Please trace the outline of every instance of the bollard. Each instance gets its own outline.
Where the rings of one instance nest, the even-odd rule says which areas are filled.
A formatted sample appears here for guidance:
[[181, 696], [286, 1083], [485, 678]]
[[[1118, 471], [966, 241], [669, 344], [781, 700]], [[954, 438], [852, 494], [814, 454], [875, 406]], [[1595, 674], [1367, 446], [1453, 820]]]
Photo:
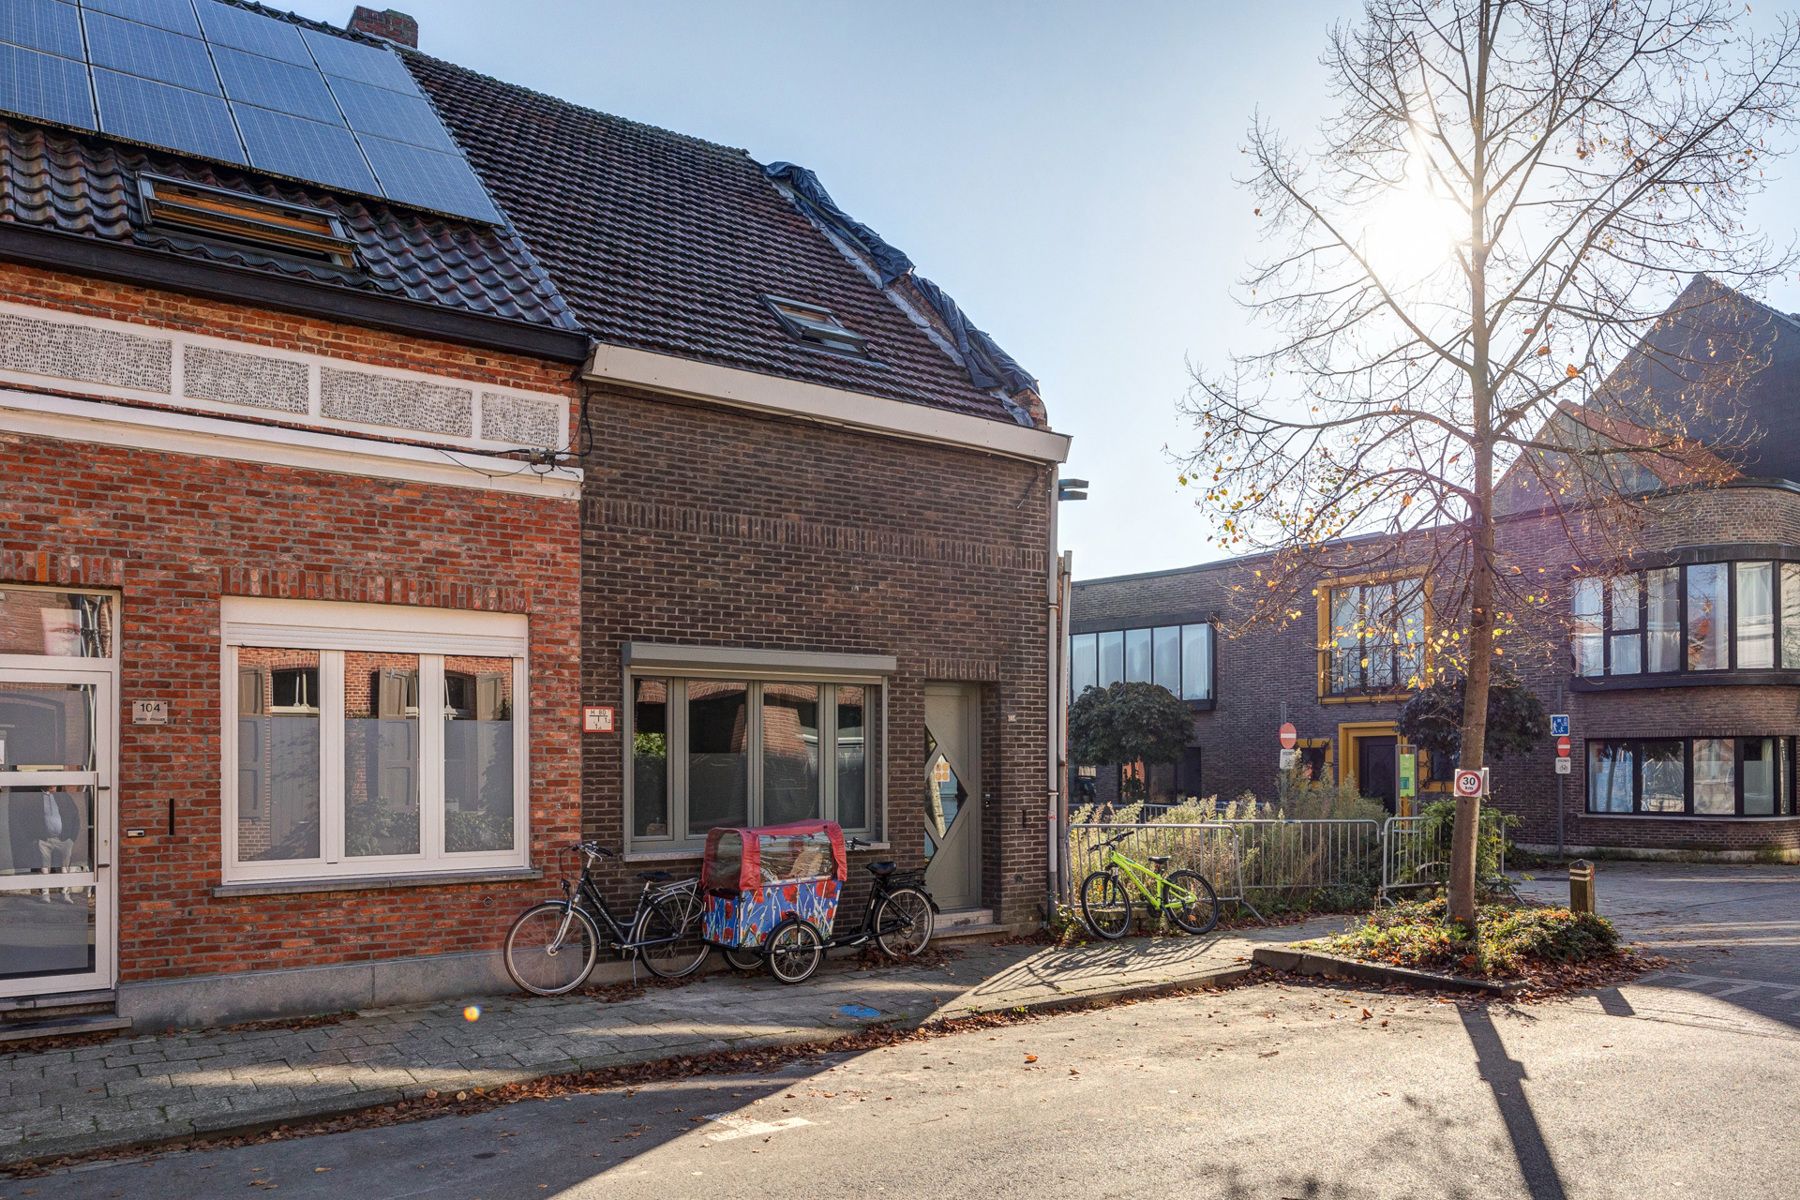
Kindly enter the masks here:
[[1593, 863], [1586, 860], [1575, 860], [1569, 866], [1570, 910], [1576, 913], [1593, 913], [1595, 909], [1594, 876], [1595, 871]]

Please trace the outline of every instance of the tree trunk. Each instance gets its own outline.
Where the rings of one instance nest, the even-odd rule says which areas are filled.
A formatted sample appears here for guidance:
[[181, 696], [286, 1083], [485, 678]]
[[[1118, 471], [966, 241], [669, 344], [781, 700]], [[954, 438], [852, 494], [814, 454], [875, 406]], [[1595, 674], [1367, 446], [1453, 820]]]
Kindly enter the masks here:
[[[1480, 770], [1484, 760], [1493, 635], [1494, 565], [1493, 482], [1493, 399], [1490, 375], [1490, 330], [1486, 305], [1485, 275], [1487, 248], [1485, 215], [1487, 155], [1485, 98], [1493, 22], [1490, 5], [1483, 0], [1478, 38], [1476, 78], [1472, 90], [1471, 126], [1475, 136], [1471, 168], [1469, 275], [1472, 345], [1469, 371], [1474, 427], [1474, 473], [1470, 519], [1471, 558], [1470, 603], [1460, 764], [1464, 770]], [[1448, 904], [1450, 919], [1474, 933], [1476, 918], [1476, 872], [1481, 799], [1456, 796]]]

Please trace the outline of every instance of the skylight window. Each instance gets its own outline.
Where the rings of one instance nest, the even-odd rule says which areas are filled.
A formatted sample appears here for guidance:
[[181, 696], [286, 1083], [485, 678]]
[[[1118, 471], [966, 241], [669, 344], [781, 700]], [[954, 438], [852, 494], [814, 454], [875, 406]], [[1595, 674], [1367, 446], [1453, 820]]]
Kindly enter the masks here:
[[866, 358], [870, 357], [866, 338], [847, 328], [826, 308], [773, 296], [765, 296], [765, 300], [783, 327], [793, 336], [804, 342], [835, 352]]
[[143, 173], [138, 180], [146, 222], [153, 227], [216, 238], [288, 255], [327, 263], [349, 270], [357, 269], [353, 244], [339, 218], [323, 211], [248, 194]]

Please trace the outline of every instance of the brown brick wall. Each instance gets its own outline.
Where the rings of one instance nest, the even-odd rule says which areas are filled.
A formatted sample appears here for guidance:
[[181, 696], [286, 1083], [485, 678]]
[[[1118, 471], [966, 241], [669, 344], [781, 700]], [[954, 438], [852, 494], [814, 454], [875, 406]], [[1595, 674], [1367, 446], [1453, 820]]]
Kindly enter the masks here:
[[[1585, 816], [1584, 739], [1614, 736], [1790, 736], [1800, 734], [1800, 688], [1785, 686], [1687, 686], [1598, 693], [1572, 691], [1565, 626], [1575, 553], [1558, 525], [1535, 516], [1503, 524], [1500, 552], [1552, 596], [1543, 614], [1525, 619], [1508, 657], [1549, 710], [1570, 713], [1577, 760], [1565, 786], [1564, 841], [1570, 845], [1686, 849], [1800, 849], [1800, 818], [1728, 820]], [[1248, 790], [1267, 797], [1273, 790], [1278, 750], [1276, 736], [1283, 701], [1302, 738], [1338, 739], [1339, 723], [1392, 720], [1402, 706], [1392, 702], [1322, 703], [1316, 695], [1313, 600], [1301, 600], [1302, 618], [1283, 628], [1260, 626], [1218, 643], [1216, 707], [1195, 715], [1196, 743], [1202, 748], [1205, 792], [1227, 798]], [[1224, 562], [1181, 571], [1077, 583], [1071, 620], [1077, 632], [1203, 620], [1234, 611], [1233, 587], [1252, 579], [1252, 563]], [[1641, 554], [1653, 556], [1705, 545], [1774, 543], [1800, 549], [1800, 495], [1779, 487], [1743, 486], [1670, 497], [1643, 531]], [[1547, 742], [1530, 756], [1497, 762], [1494, 771], [1496, 804], [1521, 818], [1515, 838], [1540, 845], [1555, 842], [1557, 793], [1553, 747]], [[1101, 799], [1112, 796], [1112, 771], [1100, 771]]]
[[[595, 447], [586, 462], [583, 641], [585, 702], [623, 706], [620, 646], [629, 639], [769, 649], [893, 654], [899, 665], [888, 699], [888, 856], [918, 866], [923, 846], [923, 684], [941, 678], [980, 681], [983, 691], [984, 877], [987, 903], [1009, 921], [1036, 917], [1042, 904], [1045, 853], [1047, 469], [1012, 460], [611, 390], [596, 393], [590, 408]], [[586, 824], [592, 834], [613, 845], [623, 841], [621, 738], [589, 734], [585, 766]], [[846, 914], [859, 902], [862, 871], [856, 868]], [[621, 894], [631, 888], [623, 867], [611, 880]]]
[[[210, 891], [221, 879], [219, 608], [221, 594], [422, 605], [526, 613], [531, 627], [531, 838], [533, 862], [544, 864], [577, 833], [580, 779], [578, 631], [579, 509], [577, 503], [0, 434], [0, 582], [76, 584], [117, 589], [122, 596], [119, 828], [144, 827], [150, 836], [118, 843], [120, 966], [123, 981], [495, 949], [512, 915], [545, 885], [444, 886], [222, 899]], [[572, 395], [567, 367], [25, 269], [0, 267], [0, 297], [124, 320], [140, 320], [387, 366], [447, 372]], [[135, 727], [128, 722], [132, 699], [167, 700], [169, 725]], [[166, 833], [172, 798], [176, 833]]]

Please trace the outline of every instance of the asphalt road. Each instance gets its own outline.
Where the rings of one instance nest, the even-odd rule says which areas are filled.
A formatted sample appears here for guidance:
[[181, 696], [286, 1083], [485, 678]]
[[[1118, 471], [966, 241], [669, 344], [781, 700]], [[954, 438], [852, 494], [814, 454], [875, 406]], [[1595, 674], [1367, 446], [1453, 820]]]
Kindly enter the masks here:
[[1604, 868], [1601, 899], [1628, 930], [1681, 961], [1635, 984], [1549, 1005], [1476, 1007], [1327, 987], [1273, 985], [1120, 1007], [805, 1062], [773, 1076], [715, 1078], [517, 1105], [477, 1116], [92, 1167], [0, 1185], [0, 1200], [205, 1200], [274, 1191], [286, 1200], [523, 1200], [654, 1200], [896, 1195], [993, 1200], [1160, 1195], [1339, 1200], [1368, 1197], [1790, 1198], [1800, 1192], [1800, 872], [1792, 869]]

